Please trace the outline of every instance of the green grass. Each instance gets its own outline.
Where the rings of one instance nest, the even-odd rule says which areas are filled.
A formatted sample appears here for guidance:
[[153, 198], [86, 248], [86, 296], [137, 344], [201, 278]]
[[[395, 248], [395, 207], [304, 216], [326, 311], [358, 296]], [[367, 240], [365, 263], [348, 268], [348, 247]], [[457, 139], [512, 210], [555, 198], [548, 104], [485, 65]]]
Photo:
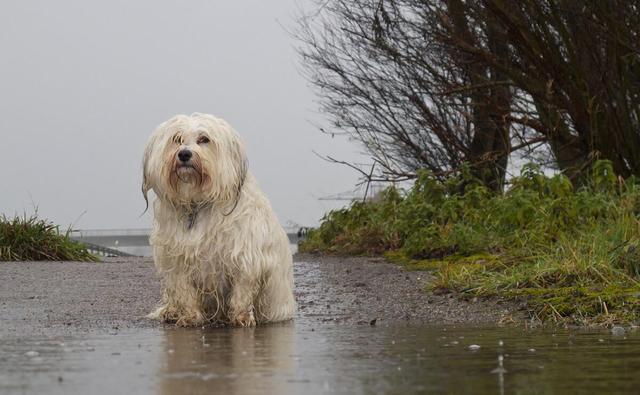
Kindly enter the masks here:
[[29, 216], [25, 215], [11, 218], [0, 216], [0, 261], [34, 261], [47, 260], [60, 261], [65, 260], [88, 261], [99, 261], [97, 257], [88, 252], [83, 244], [70, 239], [68, 231], [62, 234], [57, 226], [45, 220], [38, 218], [36, 214]]
[[429, 288], [456, 291], [462, 296], [500, 296], [523, 302], [532, 316], [544, 321], [585, 324], [637, 323], [640, 316], [640, 184], [635, 179], [623, 180], [615, 176], [609, 162], [599, 161], [593, 166], [589, 184], [576, 190], [565, 176], [546, 177], [536, 166], [525, 166], [520, 177], [514, 179], [510, 188], [502, 194], [492, 193], [465, 174], [440, 182], [424, 171], [409, 192], [388, 188], [375, 202], [355, 203], [348, 208], [327, 213], [318, 229], [311, 231], [307, 240], [300, 247], [300, 251], [355, 255], [381, 255], [408, 268], [432, 271], [436, 279]]

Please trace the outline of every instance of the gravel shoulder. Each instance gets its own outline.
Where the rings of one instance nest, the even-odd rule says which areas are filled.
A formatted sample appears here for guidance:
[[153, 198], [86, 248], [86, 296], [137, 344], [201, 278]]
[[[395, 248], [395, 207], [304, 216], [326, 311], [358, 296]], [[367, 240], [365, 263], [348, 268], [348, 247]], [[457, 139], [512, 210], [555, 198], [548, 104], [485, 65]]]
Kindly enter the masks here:
[[298, 304], [298, 315], [324, 322], [330, 321], [351, 324], [367, 324], [374, 319], [383, 324], [405, 323], [428, 324], [496, 324], [507, 321], [524, 319], [515, 304], [496, 299], [482, 300], [462, 300], [451, 293], [438, 295], [425, 292], [426, 285], [432, 280], [432, 274], [422, 271], [406, 271], [400, 266], [387, 262], [384, 258], [319, 256], [303, 254], [299, 254], [295, 256], [296, 266], [296, 297]]
[[[106, 332], [128, 329], [160, 327], [160, 323], [144, 318], [160, 299], [160, 283], [150, 258], [109, 258], [101, 263], [65, 262], [0, 262], [0, 336], [14, 334], [58, 334], [84, 332]], [[294, 257], [295, 291], [298, 307], [296, 323], [314, 325], [324, 323], [334, 323], [350, 325], [367, 325], [376, 318], [378, 324], [414, 323], [419, 324], [495, 324], [512, 315], [517, 318], [514, 305], [495, 300], [463, 301], [451, 295], [431, 295], [423, 291], [431, 276], [426, 272], [406, 271], [379, 258], [314, 256], [301, 254]]]

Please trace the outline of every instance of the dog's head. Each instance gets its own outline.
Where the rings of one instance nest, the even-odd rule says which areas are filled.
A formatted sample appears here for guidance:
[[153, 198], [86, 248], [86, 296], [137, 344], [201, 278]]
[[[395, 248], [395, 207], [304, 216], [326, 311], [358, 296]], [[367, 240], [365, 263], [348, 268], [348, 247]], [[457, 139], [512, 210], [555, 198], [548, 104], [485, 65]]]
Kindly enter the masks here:
[[160, 199], [164, 199], [175, 205], [196, 205], [211, 202], [234, 204], [237, 200], [247, 172], [246, 156], [240, 138], [227, 122], [210, 115], [197, 113], [190, 116], [178, 115], [161, 124], [151, 136], [145, 149], [143, 161], [143, 179], [142, 190], [146, 202], [148, 190], [152, 189]]

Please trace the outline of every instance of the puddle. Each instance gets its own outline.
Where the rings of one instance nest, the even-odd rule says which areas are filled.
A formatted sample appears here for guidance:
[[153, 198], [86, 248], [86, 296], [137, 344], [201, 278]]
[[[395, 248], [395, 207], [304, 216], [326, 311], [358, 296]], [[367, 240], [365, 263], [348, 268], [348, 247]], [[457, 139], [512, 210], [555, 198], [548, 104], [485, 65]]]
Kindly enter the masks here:
[[24, 336], [4, 336], [0, 341], [0, 393], [104, 394], [125, 393], [147, 394], [206, 393], [240, 394], [393, 393], [521, 393], [634, 392], [640, 384], [640, 335], [634, 332], [617, 337], [606, 331], [525, 331], [513, 328], [414, 326], [386, 326], [309, 325], [305, 321], [248, 329], [182, 329], [168, 328], [121, 331], [114, 334], [43, 338], [28, 338]]

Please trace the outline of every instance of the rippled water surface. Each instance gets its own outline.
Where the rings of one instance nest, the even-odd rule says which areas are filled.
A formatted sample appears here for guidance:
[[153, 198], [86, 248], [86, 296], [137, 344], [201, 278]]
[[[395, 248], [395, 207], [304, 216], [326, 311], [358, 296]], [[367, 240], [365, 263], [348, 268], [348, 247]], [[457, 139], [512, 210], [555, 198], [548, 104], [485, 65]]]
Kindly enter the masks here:
[[549, 331], [508, 328], [480, 328], [450, 327], [309, 325], [290, 323], [250, 329], [150, 329], [99, 335], [47, 338], [29, 338], [23, 334], [0, 339], [0, 393], [112, 394], [117, 393], [199, 394], [212, 393], [232, 394], [405, 393], [572, 393], [637, 392], [640, 381], [640, 335], [632, 331], [617, 337], [606, 331]]

